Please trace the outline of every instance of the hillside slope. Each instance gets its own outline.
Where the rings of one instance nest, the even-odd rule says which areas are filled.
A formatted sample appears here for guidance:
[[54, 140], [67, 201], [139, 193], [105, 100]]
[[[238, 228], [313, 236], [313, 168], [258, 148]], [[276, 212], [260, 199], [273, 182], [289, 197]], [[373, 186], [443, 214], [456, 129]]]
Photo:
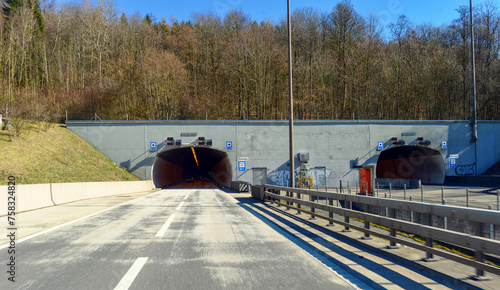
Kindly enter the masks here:
[[9, 175], [15, 176], [17, 183], [22, 184], [80, 182], [109, 181], [141, 180], [125, 170], [118, 167], [109, 159], [92, 146], [76, 135], [68, 130], [63, 125], [53, 124], [45, 131], [41, 129], [39, 133], [38, 127], [33, 124], [21, 136], [9, 143], [8, 131], [0, 131], [0, 179], [4, 185]]

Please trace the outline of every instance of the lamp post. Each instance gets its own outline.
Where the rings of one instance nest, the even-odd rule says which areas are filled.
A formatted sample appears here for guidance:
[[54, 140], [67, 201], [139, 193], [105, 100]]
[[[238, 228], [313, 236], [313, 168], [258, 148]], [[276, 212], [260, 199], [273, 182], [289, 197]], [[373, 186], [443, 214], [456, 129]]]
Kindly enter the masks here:
[[471, 58], [471, 98], [470, 102], [471, 118], [471, 131], [472, 129], [471, 143], [474, 143], [475, 150], [475, 172], [477, 176], [477, 141], [478, 137], [477, 132], [477, 127], [476, 104], [476, 90], [475, 81], [476, 83], [475, 76], [475, 57], [474, 34], [473, 9], [472, 0], [470, 0], [470, 24], [471, 42], [470, 46]]
[[290, 0], [287, 0], [287, 7], [288, 15], [287, 19], [288, 29], [288, 55], [289, 77], [289, 162], [290, 178], [289, 187], [295, 187], [294, 160], [294, 153], [293, 130], [293, 97], [292, 74], [292, 54], [291, 31], [291, 23], [290, 4]]

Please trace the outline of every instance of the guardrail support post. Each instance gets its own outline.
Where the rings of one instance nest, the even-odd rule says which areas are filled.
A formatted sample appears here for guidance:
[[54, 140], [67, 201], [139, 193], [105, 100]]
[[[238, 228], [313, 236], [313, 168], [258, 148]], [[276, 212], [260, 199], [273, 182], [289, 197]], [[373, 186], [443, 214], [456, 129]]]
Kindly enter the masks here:
[[[447, 217], [445, 217], [447, 216], [443, 217], [443, 227], [446, 231], [447, 229]], [[446, 205], [446, 200], [444, 199], [442, 199], [442, 204], [445, 205]]]
[[[432, 253], [426, 252], [426, 256], [423, 260], [427, 262], [431, 262], [436, 261]], [[432, 215], [430, 214], [426, 214], [425, 216], [427, 225], [432, 226]], [[432, 248], [433, 246], [433, 239], [429, 237], [426, 237], [426, 246]]]
[[[290, 203], [291, 205], [290, 201], [287, 200], [286, 205], [287, 203], [287, 208], [286, 206], [285, 211], [288, 211], [289, 209]], [[294, 194], [288, 191], [286, 193], [287, 198], [288, 197], [293, 197], [292, 195]]]
[[469, 207], [469, 188], [466, 188], [466, 207]]
[[[314, 216], [315, 210], [315, 208], [313, 207], [311, 207], [311, 213], [314, 213], [312, 214], [311, 215], [310, 220], [315, 220], [315, 214]], [[315, 200], [315, 196], [314, 196], [310, 194], [309, 195], [309, 201], [314, 202]]]
[[[364, 228], [368, 230], [370, 229], [370, 222], [365, 220], [364, 223]], [[363, 237], [361, 238], [364, 239], [371, 239], [371, 238], [368, 232], [365, 232]], [[364, 204], [364, 209], [365, 213], [368, 213], [368, 205], [366, 204]]]
[[424, 202], [424, 187], [422, 184], [420, 188], [421, 188], [421, 202]]
[[[301, 209], [300, 211], [301, 207], [301, 206], [298, 202], [297, 207], [297, 213], [295, 214], [300, 215], [301, 213]], [[299, 192], [296, 193], [296, 198], [300, 200], [301, 198], [301, 196]]]
[[[345, 199], [344, 201], [345, 209], [351, 209], [351, 202], [350, 202]], [[344, 228], [342, 231], [343, 232], [350, 232], [350, 229], [346, 224]], [[349, 222], [349, 218], [348, 216], [344, 216], [344, 222], [348, 224]]]
[[406, 184], [405, 182], [404, 187], [404, 200], [406, 200], [406, 196], [407, 192], [405, 191], [407, 191]]
[[[493, 224], [489, 224], [489, 237], [490, 239], [494, 239], [494, 226]], [[493, 210], [493, 206], [491, 205], [489, 205], [488, 208], [489, 210]]]
[[[390, 243], [388, 247], [386, 248], [390, 249], [394, 249], [398, 248], [395, 241], [390, 241]], [[390, 218], [395, 218], [396, 216], [396, 210], [393, 208], [392, 208], [389, 210], [390, 214]], [[393, 228], [391, 228], [390, 231], [390, 236], [395, 237], [396, 237], [396, 230]]]
[[[328, 198], [328, 204], [331, 206], [333, 206], [333, 198]], [[326, 225], [329, 226], [334, 226], [333, 221], [330, 220], [328, 224]], [[329, 218], [333, 219], [333, 212], [329, 212]]]
[[[474, 278], [472, 279], [479, 280], [487, 280], [491, 279], [491, 278], [485, 275], [485, 271], [481, 269], [476, 269], [476, 275], [472, 277]], [[483, 263], [484, 261], [484, 256], [485, 256], [483, 251], [476, 251], [475, 254], [475, 258], [477, 262], [479, 262]], [[483, 237], [483, 224], [479, 222], [476, 225], [477, 236]]]
[[[413, 224], [414, 220], [414, 212], [412, 211], [410, 211], [410, 222], [412, 222]], [[413, 199], [411, 195], [409, 198], [410, 201], [413, 201]]]

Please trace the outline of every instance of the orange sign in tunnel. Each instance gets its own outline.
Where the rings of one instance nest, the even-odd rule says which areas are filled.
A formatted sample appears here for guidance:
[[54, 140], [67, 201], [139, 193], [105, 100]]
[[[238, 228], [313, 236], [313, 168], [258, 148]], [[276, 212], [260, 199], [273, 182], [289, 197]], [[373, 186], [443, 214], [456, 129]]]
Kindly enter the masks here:
[[225, 186], [229, 186], [232, 179], [232, 169], [230, 160], [225, 152], [215, 149], [207, 147], [178, 147], [158, 153], [154, 161], [152, 172], [152, 176], [153, 182], [156, 188], [164, 188], [194, 181], [203, 181], [212, 182], [218, 185]]

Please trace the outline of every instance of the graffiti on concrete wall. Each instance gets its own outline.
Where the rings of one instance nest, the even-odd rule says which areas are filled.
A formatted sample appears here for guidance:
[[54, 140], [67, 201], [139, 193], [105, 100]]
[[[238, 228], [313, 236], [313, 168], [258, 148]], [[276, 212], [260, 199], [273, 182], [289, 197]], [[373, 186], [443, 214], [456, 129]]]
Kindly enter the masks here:
[[[285, 168], [281, 167], [268, 174], [268, 183], [273, 185], [284, 186], [288, 186], [289, 182], [290, 175], [290, 171]], [[313, 185], [325, 186], [326, 182], [333, 171], [329, 169], [323, 170], [318, 170], [315, 168], [309, 170], [309, 176], [313, 178]], [[298, 172], [294, 175], [297, 176]]]
[[466, 165], [458, 165], [455, 169], [455, 173], [460, 176], [469, 176], [474, 175], [474, 164], [470, 164]]

